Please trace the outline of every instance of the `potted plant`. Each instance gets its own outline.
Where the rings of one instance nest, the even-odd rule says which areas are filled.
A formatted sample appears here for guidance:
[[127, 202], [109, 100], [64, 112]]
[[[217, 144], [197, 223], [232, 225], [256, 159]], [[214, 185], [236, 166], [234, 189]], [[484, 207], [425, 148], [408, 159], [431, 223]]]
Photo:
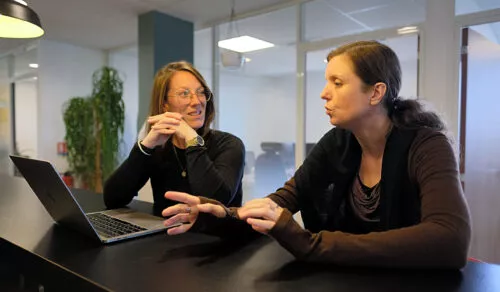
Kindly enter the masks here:
[[124, 117], [125, 107], [122, 99], [123, 89], [123, 82], [114, 68], [104, 67], [94, 73], [92, 78], [93, 88], [91, 96], [87, 97], [75, 97], [69, 100], [64, 106], [63, 118], [66, 128], [65, 140], [67, 145], [69, 167], [74, 176], [86, 187], [98, 192], [102, 192], [103, 181], [113, 172], [119, 161], [119, 150], [124, 128]]

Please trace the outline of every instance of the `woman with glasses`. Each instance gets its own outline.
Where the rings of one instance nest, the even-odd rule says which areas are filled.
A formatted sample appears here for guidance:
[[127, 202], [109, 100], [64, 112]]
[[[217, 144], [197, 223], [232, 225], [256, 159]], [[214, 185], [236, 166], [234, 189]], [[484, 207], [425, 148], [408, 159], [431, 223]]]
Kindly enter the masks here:
[[[326, 84], [321, 94], [329, 122], [336, 127], [325, 134], [312, 150], [294, 176], [279, 189], [265, 198], [250, 201], [240, 208], [227, 208], [213, 200], [179, 192], [166, 192], [165, 197], [181, 202], [163, 211], [163, 216], [171, 216], [164, 224], [183, 223], [180, 227], [169, 229], [168, 234], [178, 234], [190, 229], [208, 232], [226, 237], [241, 238], [261, 233], [269, 235], [300, 260], [353, 266], [431, 268], [461, 268], [466, 264], [471, 232], [469, 213], [463, 194], [455, 155], [451, 144], [444, 132], [446, 127], [436, 114], [425, 110], [418, 100], [402, 99], [398, 96], [401, 85], [401, 67], [395, 52], [383, 44], [373, 41], [361, 41], [342, 46], [330, 52], [325, 73]], [[297, 223], [292, 215], [300, 210], [305, 227]]]
[[139, 139], [124, 162], [110, 177], [104, 184], [104, 200], [107, 208], [117, 208], [128, 204], [149, 179], [153, 191], [154, 209], [157, 214], [175, 202], [164, 198], [165, 191], [178, 191], [201, 195], [217, 200], [226, 206], [240, 206], [242, 199], [242, 180], [244, 165], [245, 148], [241, 140], [231, 134], [210, 129], [215, 114], [213, 96], [204, 78], [190, 63], [182, 61], [168, 64], [160, 70], [155, 76], [151, 99], [149, 116], [147, 120], [146, 135], [143, 139]]

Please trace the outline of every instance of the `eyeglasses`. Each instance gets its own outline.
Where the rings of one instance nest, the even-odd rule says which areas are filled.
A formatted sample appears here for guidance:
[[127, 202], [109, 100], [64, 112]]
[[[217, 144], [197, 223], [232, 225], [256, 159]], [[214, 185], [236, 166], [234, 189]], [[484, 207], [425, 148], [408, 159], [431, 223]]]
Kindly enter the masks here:
[[194, 94], [200, 101], [201, 102], [207, 102], [212, 98], [212, 94], [210, 90], [203, 88], [199, 88], [195, 91], [193, 92], [192, 90], [185, 88], [187, 89], [182, 89], [175, 91], [173, 95], [172, 96], [177, 98], [177, 99], [183, 103], [187, 103], [191, 102], [191, 98]]

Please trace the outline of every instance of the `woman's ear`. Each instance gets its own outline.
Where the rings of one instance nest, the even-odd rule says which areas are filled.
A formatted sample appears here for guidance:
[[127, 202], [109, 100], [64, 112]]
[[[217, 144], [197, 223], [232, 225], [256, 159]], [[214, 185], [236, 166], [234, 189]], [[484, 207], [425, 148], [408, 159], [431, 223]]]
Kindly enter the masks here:
[[382, 82], [377, 82], [373, 87], [373, 94], [371, 98], [370, 99], [370, 104], [372, 105], [376, 105], [382, 102], [387, 90], [387, 88], [386, 84]]

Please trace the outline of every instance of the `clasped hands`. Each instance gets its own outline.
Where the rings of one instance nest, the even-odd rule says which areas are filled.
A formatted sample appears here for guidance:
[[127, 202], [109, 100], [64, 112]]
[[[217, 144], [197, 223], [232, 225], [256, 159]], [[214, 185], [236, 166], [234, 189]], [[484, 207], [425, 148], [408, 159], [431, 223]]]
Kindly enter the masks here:
[[[183, 223], [179, 226], [171, 228], [167, 231], [169, 235], [179, 234], [187, 232], [193, 225], [196, 221], [200, 212], [211, 214], [219, 218], [223, 218], [228, 216], [225, 208], [217, 204], [207, 203], [201, 204], [200, 198], [186, 193], [169, 191], [165, 193], [165, 198], [175, 201], [180, 203], [163, 210], [162, 215], [169, 218], [164, 221], [164, 226], [170, 226], [176, 224]], [[266, 234], [273, 228], [283, 211], [282, 208], [269, 198], [263, 198], [249, 201], [237, 210], [239, 219], [246, 221], [255, 230], [261, 233]]]
[[187, 124], [180, 113], [172, 112], [166, 112], [161, 114], [153, 116], [148, 117], [147, 122], [151, 125], [151, 129], [147, 135], [142, 141], [143, 145], [149, 148], [162, 145], [173, 135], [177, 136], [180, 140], [189, 140], [197, 136], [196, 131]]

